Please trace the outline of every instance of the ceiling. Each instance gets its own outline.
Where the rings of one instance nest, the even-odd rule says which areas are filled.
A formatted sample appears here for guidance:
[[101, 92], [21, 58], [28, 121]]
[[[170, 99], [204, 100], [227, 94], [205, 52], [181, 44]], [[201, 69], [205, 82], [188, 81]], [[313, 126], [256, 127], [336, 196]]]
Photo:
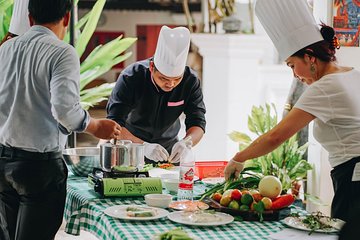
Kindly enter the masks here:
[[[129, 10], [153, 10], [164, 11], [179, 12], [183, 12], [182, 4], [183, 0], [107, 0], [105, 5], [105, 9]], [[201, 12], [201, 0], [188, 0], [189, 6], [191, 12]], [[97, 0], [79, 0], [78, 7], [81, 8], [91, 8]]]

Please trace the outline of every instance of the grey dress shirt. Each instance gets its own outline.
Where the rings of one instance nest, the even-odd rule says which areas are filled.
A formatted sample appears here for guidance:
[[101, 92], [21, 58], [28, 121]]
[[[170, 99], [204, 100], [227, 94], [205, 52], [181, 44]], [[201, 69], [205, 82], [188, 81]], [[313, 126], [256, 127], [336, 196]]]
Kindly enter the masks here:
[[0, 48], [0, 144], [23, 149], [28, 151], [39, 152], [59, 151], [64, 148], [68, 134], [72, 131], [81, 132], [85, 130], [90, 120], [89, 114], [80, 107], [79, 86], [80, 74], [79, 58], [74, 48], [68, 44], [58, 39], [56, 35], [47, 28], [36, 25], [23, 35], [5, 42]]

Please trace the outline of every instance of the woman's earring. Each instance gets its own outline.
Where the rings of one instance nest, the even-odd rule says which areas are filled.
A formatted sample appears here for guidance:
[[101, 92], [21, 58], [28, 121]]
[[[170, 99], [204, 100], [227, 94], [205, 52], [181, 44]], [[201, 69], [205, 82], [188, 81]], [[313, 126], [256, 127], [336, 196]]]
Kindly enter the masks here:
[[315, 67], [313, 63], [311, 63], [311, 65], [310, 70], [312, 75], [316, 74], [315, 73]]

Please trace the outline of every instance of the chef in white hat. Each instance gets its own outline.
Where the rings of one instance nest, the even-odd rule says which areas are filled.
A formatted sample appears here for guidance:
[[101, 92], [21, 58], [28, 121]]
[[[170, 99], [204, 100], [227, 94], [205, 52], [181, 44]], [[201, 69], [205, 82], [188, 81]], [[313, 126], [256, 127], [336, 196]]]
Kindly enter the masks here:
[[[168, 161], [174, 163], [179, 162], [182, 155], [192, 146], [196, 145], [202, 137], [205, 131], [205, 106], [199, 80], [195, 72], [186, 65], [190, 42], [190, 31], [184, 27], [177, 27], [173, 29], [163, 25], [160, 32], [154, 57], [134, 63], [122, 71], [111, 94], [107, 107], [107, 117], [116, 121], [123, 127], [122, 134], [122, 139], [130, 140], [136, 143], [145, 143], [145, 157], [156, 162]], [[183, 113], [185, 114], [186, 135], [179, 142], [178, 135], [180, 128], [179, 116]]]
[[2, 41], [0, 45], [7, 40], [13, 37], [21, 35], [26, 32], [30, 28], [30, 24], [28, 14], [28, 6], [29, 0], [14, 0], [13, 10], [11, 19], [8, 33], [6, 35]]
[[258, 138], [247, 148], [240, 152], [236, 153], [228, 163], [225, 169], [225, 176], [228, 180], [232, 175], [239, 176], [244, 167], [245, 161], [256, 158], [269, 153], [300, 130], [314, 119], [314, 136], [329, 153], [329, 162], [333, 168], [331, 175], [333, 182], [335, 195], [332, 204], [332, 216], [346, 221], [352, 213], [360, 210], [360, 90], [360, 72], [351, 67], [340, 66], [336, 62], [335, 52], [339, 47], [335, 34], [334, 29], [324, 24], [320, 24], [320, 31], [308, 7], [305, 0], [257, 0], [255, 10], [256, 14], [279, 53], [280, 57], [292, 70], [295, 77], [302, 82], [309, 85], [294, 106], [282, 121], [271, 130]]

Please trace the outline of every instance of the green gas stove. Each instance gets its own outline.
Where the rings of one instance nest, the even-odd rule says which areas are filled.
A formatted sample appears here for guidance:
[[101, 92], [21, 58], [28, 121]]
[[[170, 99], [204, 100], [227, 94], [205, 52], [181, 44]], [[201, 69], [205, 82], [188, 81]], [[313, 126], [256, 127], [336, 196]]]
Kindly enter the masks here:
[[94, 168], [93, 172], [88, 175], [88, 183], [91, 188], [96, 192], [103, 197], [130, 197], [143, 196], [147, 194], [154, 193], [162, 193], [162, 183], [160, 178], [154, 178], [149, 176], [148, 172], [122, 172], [118, 171], [106, 172], [98, 168]]

